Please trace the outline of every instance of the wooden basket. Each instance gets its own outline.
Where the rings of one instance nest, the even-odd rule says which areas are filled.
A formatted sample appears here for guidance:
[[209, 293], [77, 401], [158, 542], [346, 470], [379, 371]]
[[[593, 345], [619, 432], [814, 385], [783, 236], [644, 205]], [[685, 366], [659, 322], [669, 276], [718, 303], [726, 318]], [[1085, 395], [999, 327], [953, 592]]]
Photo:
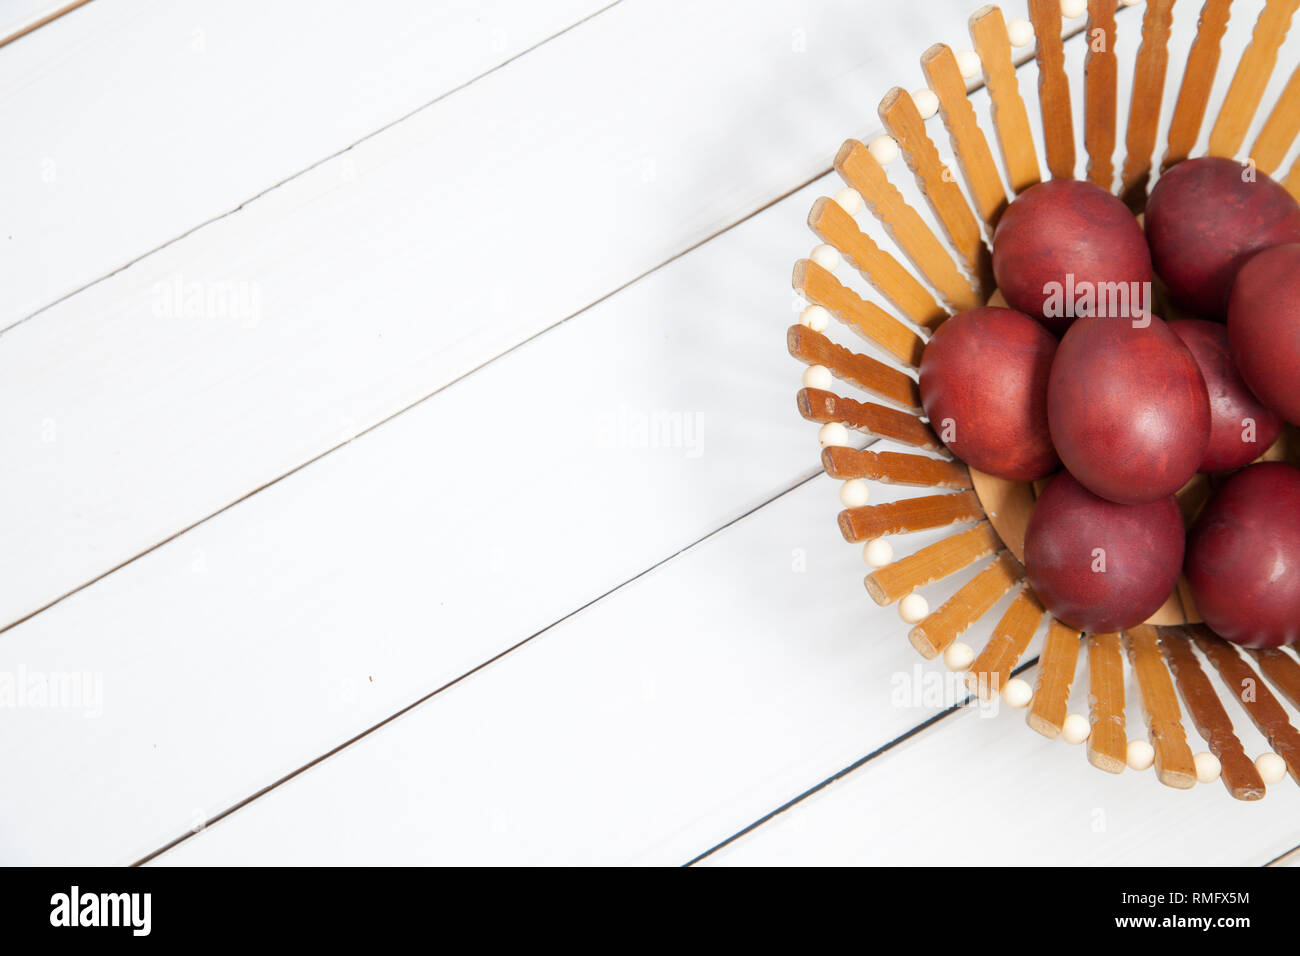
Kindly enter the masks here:
[[[852, 483], [837, 521], [847, 541], [872, 545], [866, 591], [880, 605], [904, 601], [912, 645], [926, 658], [943, 657], [975, 696], [1027, 707], [1028, 725], [1045, 736], [1084, 742], [1089, 762], [1108, 773], [1153, 765], [1160, 783], [1181, 789], [1220, 778], [1233, 798], [1254, 801], [1287, 772], [1300, 784], [1300, 738], [1286, 705], [1300, 710], [1300, 663], [1290, 650], [1241, 651], [1204, 628], [1182, 586], [1149, 621], [1122, 634], [1083, 634], [1049, 617], [1024, 580], [1023, 541], [1037, 489], [976, 472], [953, 458], [924, 419], [915, 375], [928, 334], [953, 313], [987, 303], [1003, 304], [993, 286], [989, 239], [1009, 199], [1045, 177], [1075, 178], [1078, 151], [1086, 153], [1084, 178], [1117, 194], [1140, 216], [1154, 175], [1166, 86], [1174, 97], [1158, 167], [1166, 168], [1194, 155], [1222, 60], [1232, 76], [1208, 131], [1207, 153], [1252, 162], [1300, 198], [1300, 160], [1278, 175], [1300, 128], [1300, 69], [1263, 109], [1284, 37], [1300, 0], [1267, 0], [1240, 59], [1220, 55], [1233, 0], [1183, 0], [1178, 15], [1199, 18], [1181, 76], [1169, 69], [1174, 0], [1150, 0], [1130, 12], [1114, 0], [1088, 0], [1085, 22], [1062, 36], [1074, 0], [1029, 0], [1030, 23], [1008, 20], [997, 6], [982, 7], [968, 21], [974, 52], [933, 45], [920, 58], [926, 90], [892, 89], [879, 104], [885, 136], [868, 145], [849, 139], [833, 162], [848, 188], [813, 205], [808, 223], [822, 244], [794, 267], [794, 288], [810, 306], [788, 333], [789, 352], [809, 367], [797, 399], [802, 416], [821, 425], [822, 464], [829, 476]], [[881, 557], [880, 538], [963, 526], [895, 561]], [[876, 489], [907, 485], [922, 492], [880, 504], [855, 504], [860, 479]], [[1273, 751], [1251, 759], [1233, 727], [1244, 714]], [[1189, 521], [1207, 499], [1211, 483], [1199, 475], [1178, 496]], [[868, 341], [874, 354], [862, 354], [824, 334], [831, 318]], [[922, 593], [959, 574], [966, 579], [931, 613]], [[1121, 19], [1139, 31], [1141, 40], [1127, 60], [1116, 51]], [[1038, 140], [1020, 80], [1037, 70]], [[1294, 459], [1300, 445], [1293, 428], [1264, 457]], [[1128, 739], [1126, 704], [1132, 691], [1146, 727]], [[850, 430], [872, 436], [878, 447], [861, 451], [845, 441]], [[1082, 699], [1086, 687], [1087, 717], [1068, 715], [1072, 691]], [[1183, 712], [1208, 750], [1194, 756]], [[1033, 691], [1012, 676], [1037, 665]], [[865, 400], [838, 394], [832, 380], [866, 393]], [[1083, 67], [1072, 91], [1067, 62], [1071, 54]], [[1033, 49], [1017, 64], [1012, 39]], [[979, 624], [988, 633], [977, 655], [972, 646]], [[1123, 164], [1113, 161], [1123, 122]], [[1046, 627], [1036, 660], [1027, 652]], [[891, 182], [889, 165], [911, 172]], [[1131, 93], [1121, 97], [1121, 81], [1131, 80]], [[1081, 112], [1071, 94], [1082, 92]]]

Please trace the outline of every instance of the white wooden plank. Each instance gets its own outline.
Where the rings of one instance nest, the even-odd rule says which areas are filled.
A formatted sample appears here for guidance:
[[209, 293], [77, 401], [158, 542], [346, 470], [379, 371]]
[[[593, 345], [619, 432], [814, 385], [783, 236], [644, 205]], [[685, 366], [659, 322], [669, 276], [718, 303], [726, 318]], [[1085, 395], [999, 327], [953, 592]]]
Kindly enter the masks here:
[[29, 35], [37, 29], [83, 5], [90, 0], [3, 0], [0, 4], [0, 47]]
[[251, 197], [508, 60], [605, 6], [608, 0], [554, 0], [544, 4], [502, 0], [462, 0], [438, 4], [385, 0], [359, 7], [341, 1], [286, 3], [116, 0], [85, 5], [0, 52], [0, 125], [7, 133], [0, 174], [9, 185], [4, 216], [5, 248], [0, 274], [6, 292], [0, 311], [1, 329]]
[[[0, 476], [4, 499], [24, 505], [0, 515], [9, 547], [0, 559], [0, 627], [37, 609], [417, 400], [759, 206], [826, 163], [844, 134], [862, 130], [862, 101], [918, 69], [914, 50], [892, 47], [884, 57], [867, 42], [887, 17], [892, 28], [920, 27], [921, 12], [898, 13], [847, 1], [793, 6], [627, 4], [609, 10], [460, 92], [0, 337], [0, 435], [23, 463]], [[761, 281], [782, 297], [790, 260], [811, 246], [801, 214], [781, 235], [793, 243]], [[13, 284], [57, 258], [48, 247], [4, 260]], [[53, 242], [65, 227], [49, 201], [26, 200], [42, 209], [40, 243]], [[87, 183], [76, 195], [132, 195], [131, 180]], [[91, 205], [92, 220], [116, 224], [131, 218]], [[697, 300], [689, 287], [665, 311]], [[735, 282], [729, 265], [707, 281]], [[170, 204], [156, 191], [148, 207]], [[121, 52], [118, 63], [148, 62]]]
[[[821, 476], [646, 575], [157, 859], [170, 864], [255, 862], [598, 863], [681, 863], [854, 758], [932, 715], [938, 706], [893, 706], [890, 679], [920, 663], [894, 610], [875, 608], [857, 586], [865, 566], [825, 519], [835, 483]], [[796, 548], [806, 552], [806, 571], [795, 571]]]
[[1044, 738], [1025, 727], [1022, 715], [1007, 711], [993, 722], [969, 716], [950, 717], [803, 801], [705, 859], [701, 865], [905, 865], [926, 866], [1067, 865], [1262, 865], [1300, 842], [1300, 825], [1295, 818], [1295, 783], [1285, 779], [1257, 805], [1234, 802], [1218, 783], [1178, 792], [1160, 785], [1151, 772], [1109, 775], [1089, 766], [1082, 748]]

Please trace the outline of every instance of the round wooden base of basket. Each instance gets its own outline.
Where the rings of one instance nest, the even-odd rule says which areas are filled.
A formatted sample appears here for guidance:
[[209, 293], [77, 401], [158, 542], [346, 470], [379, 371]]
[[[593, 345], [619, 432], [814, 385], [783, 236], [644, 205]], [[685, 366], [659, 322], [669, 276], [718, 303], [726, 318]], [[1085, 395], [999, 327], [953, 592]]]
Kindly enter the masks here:
[[[874, 569], [865, 579], [867, 594], [879, 605], [899, 603], [918, 653], [960, 669], [972, 694], [1026, 707], [1028, 725], [1043, 735], [1085, 744], [1089, 763], [1111, 773], [1153, 765], [1159, 781], [1178, 790], [1218, 779], [1237, 800], [1257, 800], [1287, 773], [1300, 784], [1300, 736], [1286, 706], [1300, 710], [1300, 660], [1287, 649], [1245, 651], [1220, 639], [1201, 623], [1184, 582], [1148, 621], [1121, 634], [1084, 634], [1050, 617], [1023, 578], [1023, 539], [1039, 488], [977, 472], [956, 460], [924, 419], [915, 375], [928, 335], [952, 314], [987, 303], [1002, 304], [993, 289], [990, 247], [993, 228], [1012, 197], [1042, 180], [1038, 148], [1020, 87], [1007, 23], [1000, 9], [989, 5], [972, 15], [969, 28], [983, 79], [961, 72], [973, 57], [936, 44], [920, 57], [928, 90], [915, 96], [895, 87], [878, 108], [887, 135], [869, 145], [849, 139], [833, 162], [848, 189], [813, 204], [808, 223], [822, 244], [795, 266], [793, 285], [810, 305], [786, 336], [789, 353], [809, 367], [797, 399], [800, 414], [821, 426], [822, 464], [832, 478], [909, 486], [922, 492], [889, 503], [848, 506], [837, 517], [844, 539], [858, 544], [951, 526], [953, 534]], [[1117, 0], [1089, 0], [1085, 35], [1083, 143], [1088, 155], [1087, 179], [1116, 193], [1140, 216], [1148, 195], [1165, 81], [1172, 0], [1149, 0], [1144, 7], [1118, 185], [1112, 158], [1117, 141]], [[1075, 140], [1060, 0], [1029, 0], [1038, 80], [1043, 154], [1052, 177], [1074, 177]], [[1209, 134], [1210, 154], [1237, 157], [1262, 98], [1295, 4], [1268, 2]], [[1189, 157], [1201, 130], [1228, 4], [1209, 2], [1179, 87], [1163, 160], [1165, 168]], [[1271, 174], [1295, 138], [1300, 84], [1292, 83], [1278, 99], [1249, 153], [1256, 171]], [[981, 561], [983, 566], [933, 611], [914, 594]], [[1196, 476], [1177, 495], [1186, 520], [1192, 520], [1211, 494], [1216, 476]], [[1014, 594], [979, 653], [958, 640], [1008, 596]], [[885, 168], [901, 158], [930, 214], [929, 221], [904, 196]], [[1233, 725], [1243, 717], [1256, 726], [1272, 752], [1249, 757]], [[1033, 688], [1012, 676], [1046, 620]], [[1262, 457], [1300, 462], [1300, 432], [1290, 427]], [[986, 87], [1001, 169], [969, 97]], [[876, 355], [861, 354], [825, 335], [832, 319], [870, 343]], [[1087, 716], [1068, 713], [1081, 655], [1086, 659]], [[849, 448], [850, 430], [914, 449], [901, 451]], [[855, 217], [863, 208], [880, 223], [898, 254], [869, 237]], [[1144, 729], [1130, 734], [1126, 683], [1136, 687]], [[947, 133], [947, 149], [931, 138], [923, 108], [938, 115]], [[869, 287], [866, 296], [834, 273], [845, 262]], [[1208, 749], [1194, 756], [1184, 716]], [[1282, 182], [1300, 198], [1299, 163]], [[1210, 672], [1227, 688], [1250, 687], [1253, 693], [1219, 695]], [[840, 395], [835, 381], [865, 394], [865, 400]], [[1157, 314], [1173, 315], [1157, 298]]]

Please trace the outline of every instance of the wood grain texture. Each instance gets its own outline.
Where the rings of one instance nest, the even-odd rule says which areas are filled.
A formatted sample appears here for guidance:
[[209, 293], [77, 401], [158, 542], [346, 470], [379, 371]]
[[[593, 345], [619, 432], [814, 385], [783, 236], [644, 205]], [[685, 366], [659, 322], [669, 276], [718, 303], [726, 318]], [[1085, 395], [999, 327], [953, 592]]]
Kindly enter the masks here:
[[894, 408], [852, 400], [824, 390], [805, 388], [797, 392], [797, 406], [804, 419], [820, 423], [839, 422], [852, 429], [881, 438], [887, 438], [930, 451], [945, 453], [943, 444], [922, 419]]
[[901, 360], [912, 368], [918, 367], [924, 347], [924, 339], [877, 305], [864, 299], [817, 263], [807, 259], [796, 262], [792, 282], [793, 288], [811, 302], [823, 306], [836, 318], [848, 325], [865, 338]]
[[1199, 16], [1197, 31], [1184, 69], [1168, 135], [1167, 146], [1161, 164], [1162, 171], [1188, 158], [1197, 141], [1215, 79], [1221, 54], [1221, 42], [1227, 27], [1232, 0], [1205, 0]]
[[990, 236], [1008, 202], [1005, 189], [988, 142], [966, 90], [966, 82], [960, 71], [953, 51], [945, 44], [937, 44], [930, 47], [921, 57], [922, 68], [930, 87], [938, 97], [941, 117], [950, 138], [950, 143], [970, 195], [985, 223]]
[[980, 56], [991, 99], [991, 112], [1007, 178], [1013, 194], [1017, 194], [1040, 181], [1041, 177], [1027, 110], [1020, 92], [1004, 18], [1001, 10], [995, 6], [985, 6], [976, 11], [969, 20], [969, 28], [974, 47]]
[[808, 220], [810, 228], [823, 240], [840, 251], [848, 263], [905, 316], [924, 328], [934, 329], [948, 317], [948, 313], [933, 296], [895, 257], [884, 251], [858, 227], [856, 220], [832, 199], [820, 196], [813, 204]]
[[1115, 18], [1118, 0], [1089, 0], [1086, 33], [1088, 45], [1084, 69], [1084, 107], [1085, 117], [1084, 140], [1088, 156], [1086, 176], [1089, 181], [1110, 192], [1114, 187], [1114, 155], [1117, 133], [1117, 86], [1118, 68], [1115, 47], [1117, 29]]
[[973, 486], [989, 519], [1001, 537], [1008, 550], [1019, 560], [1024, 561], [1024, 545], [1025, 535], [1035, 502], [1032, 485], [1000, 478], [969, 467]]
[[984, 514], [974, 493], [969, 492], [908, 498], [899, 501], [842, 510], [839, 515], [839, 525], [844, 538], [850, 542], [860, 542], [885, 535], [899, 534], [958, 523], [968, 523], [982, 519]]
[[967, 685], [971, 692], [986, 700], [992, 699], [998, 695], [1041, 624], [1045, 609], [1028, 586], [1024, 585], [994, 628], [989, 640], [976, 658], [966, 676]]
[[1278, 52], [1290, 26], [1294, 13], [1300, 5], [1300, 0], [1266, 0], [1265, 6], [1256, 23], [1251, 42], [1239, 61], [1210, 135], [1208, 149], [1209, 155], [1235, 158], [1251, 124], [1278, 58]]
[[977, 287], [963, 275], [949, 251], [888, 178], [883, 168], [863, 143], [852, 140], [844, 142], [833, 164], [846, 183], [861, 194], [867, 206], [909, 261], [934, 287], [952, 311], [962, 311], [983, 304]]
[[999, 550], [1002, 545], [988, 521], [982, 521], [974, 527], [921, 549], [867, 575], [864, 583], [869, 594], [878, 605], [889, 605], [917, 589], [946, 577]]
[[1168, 43], [1172, 21], [1173, 0], [1147, 0], [1142, 25], [1142, 38], [1137, 54], [1126, 132], [1126, 154], [1121, 173], [1120, 197], [1136, 212], [1144, 210], [1158, 128], [1168, 61]]
[[1051, 739], [1059, 736], [1067, 716], [1070, 691], [1075, 676], [1080, 642], [1080, 632], [1052, 618], [1039, 659], [1034, 695], [1027, 713], [1027, 722], [1030, 728]]
[[972, 485], [967, 467], [959, 461], [888, 451], [861, 450], [832, 445], [822, 450], [822, 464], [829, 476], [838, 479], [866, 478], [888, 484], [958, 489], [970, 489]]
[[909, 93], [896, 86], [888, 92], [879, 104], [878, 113], [886, 131], [897, 141], [904, 162], [915, 177], [918, 186], [947, 237], [976, 283], [975, 294], [980, 301], [986, 301], [994, 287], [990, 249], [984, 242], [981, 224], [967, 202], [951, 171], [942, 160]]
[[1125, 637], [1131, 666], [1138, 687], [1149, 740], [1155, 751], [1155, 772], [1161, 783], [1176, 789], [1190, 789], [1198, 782], [1193, 757], [1181, 719], [1181, 713], [1172, 680], [1159, 647], [1158, 635], [1154, 627], [1143, 625], [1127, 630]]
[[1075, 140], [1069, 82], [1065, 68], [1064, 46], [1061, 34], [1063, 19], [1059, 0], [1029, 0], [1029, 13], [1037, 39], [1036, 59], [1039, 72], [1039, 99], [1047, 164], [1053, 177], [1067, 179], [1074, 178], [1075, 160]]
[[1019, 562], [1006, 551], [1001, 551], [990, 564], [962, 586], [936, 610], [909, 631], [909, 640], [922, 656], [931, 659], [939, 655], [988, 611], [1023, 578], [1024, 571]]
[[1249, 651], [1265, 676], [1284, 698], [1290, 702], [1293, 707], [1300, 709], [1300, 664], [1285, 648], [1269, 648]]
[[1188, 632], [1198, 647], [1218, 672], [1244, 710], [1275, 752], [1284, 759], [1293, 780], [1300, 784], [1300, 732], [1292, 724], [1286, 711], [1236, 647], [1216, 636], [1203, 623], [1188, 626]]
[[1159, 631], [1160, 646], [1174, 678], [1185, 707], [1195, 727], [1221, 765], [1221, 779], [1231, 796], [1240, 800], [1256, 800], [1265, 796], [1265, 787], [1253, 761], [1246, 754], [1240, 739], [1236, 736], [1231, 719], [1215, 689], [1203, 671], [1193, 650], [1190, 638], [1184, 628], [1170, 627]]
[[1271, 175], [1280, 165], [1300, 130], [1300, 68], [1296, 68], [1273, 107], [1249, 154], [1259, 170]]
[[1092, 765], [1110, 773], [1120, 774], [1126, 767], [1127, 753], [1127, 738], [1125, 726], [1125, 690], [1122, 649], [1119, 634], [1087, 634], [1089, 686], [1089, 718], [1091, 729], [1086, 748], [1088, 760]]
[[787, 347], [792, 356], [808, 365], [821, 365], [827, 368], [835, 378], [859, 387], [875, 396], [891, 402], [910, 412], [918, 414], [923, 410], [916, 380], [894, 367], [841, 346], [822, 334], [799, 324], [794, 324], [787, 331]]

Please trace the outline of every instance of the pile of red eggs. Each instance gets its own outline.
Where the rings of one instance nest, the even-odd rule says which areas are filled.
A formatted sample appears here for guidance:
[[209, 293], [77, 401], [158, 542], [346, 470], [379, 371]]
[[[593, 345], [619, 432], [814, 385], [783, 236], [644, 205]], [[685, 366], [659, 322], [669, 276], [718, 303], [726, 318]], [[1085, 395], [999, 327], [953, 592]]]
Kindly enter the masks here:
[[[1031, 187], [1012, 202], [997, 225], [993, 247], [994, 277], [1010, 308], [985, 307], [954, 315], [928, 341], [920, 370], [920, 391], [930, 424], [956, 456], [980, 471], [1018, 482], [1051, 478], [1040, 494], [1026, 533], [1024, 561], [1029, 584], [1052, 615], [1075, 628], [1097, 633], [1123, 630], [1149, 619], [1168, 599], [1184, 570], [1196, 608], [1208, 626], [1225, 639], [1250, 647], [1271, 647], [1300, 641], [1300, 469], [1282, 462], [1254, 462], [1276, 441], [1285, 422], [1300, 424], [1300, 206], [1285, 189], [1252, 167], [1216, 157], [1183, 162], [1165, 173], [1150, 194], [1143, 226], [1120, 200], [1090, 183], [1059, 179]], [[1188, 529], [1176, 495], [1198, 472], [1209, 473], [1213, 494]], [[1165, 321], [1152, 313], [1157, 275], [1175, 308], [1196, 317]]]

